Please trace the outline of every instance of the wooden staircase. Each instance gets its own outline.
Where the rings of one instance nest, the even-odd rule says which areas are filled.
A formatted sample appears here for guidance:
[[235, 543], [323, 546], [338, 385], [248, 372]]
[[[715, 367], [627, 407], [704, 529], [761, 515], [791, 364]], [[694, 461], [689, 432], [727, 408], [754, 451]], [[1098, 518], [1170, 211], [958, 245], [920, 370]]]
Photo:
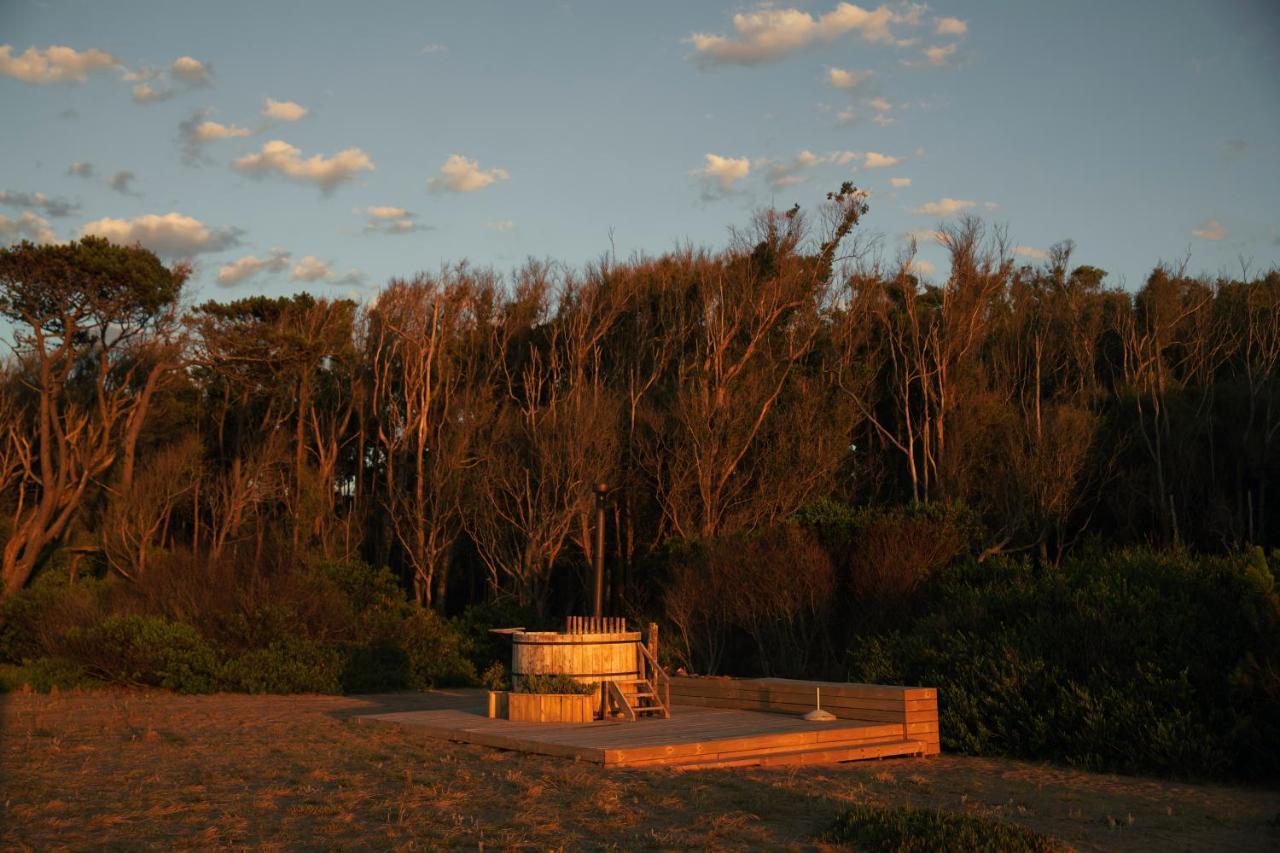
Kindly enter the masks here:
[[657, 637], [656, 625], [651, 624], [647, 643], [636, 641], [640, 678], [611, 680], [605, 682], [606, 711], [611, 715], [619, 716], [628, 721], [634, 721], [642, 717], [652, 716], [666, 719], [670, 718], [670, 678], [658, 664], [656, 655]]

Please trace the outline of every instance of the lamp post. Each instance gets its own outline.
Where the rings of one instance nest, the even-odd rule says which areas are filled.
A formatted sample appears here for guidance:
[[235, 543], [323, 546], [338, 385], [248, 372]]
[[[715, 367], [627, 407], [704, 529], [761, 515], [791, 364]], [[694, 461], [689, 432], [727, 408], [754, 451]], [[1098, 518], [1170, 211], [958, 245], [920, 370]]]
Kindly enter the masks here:
[[606, 502], [608, 487], [607, 483], [597, 482], [594, 486], [593, 490], [596, 496], [597, 517], [596, 522], [594, 605], [593, 615], [598, 619], [603, 616], [604, 561]]

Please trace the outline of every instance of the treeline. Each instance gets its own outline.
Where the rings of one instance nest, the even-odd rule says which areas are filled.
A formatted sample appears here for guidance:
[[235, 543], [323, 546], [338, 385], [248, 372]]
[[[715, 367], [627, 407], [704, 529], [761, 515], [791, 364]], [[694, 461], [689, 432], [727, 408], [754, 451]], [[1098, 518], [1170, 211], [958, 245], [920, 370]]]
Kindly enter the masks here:
[[584, 611], [585, 574], [594, 557], [592, 482], [611, 485], [605, 562], [613, 611], [653, 608], [667, 579], [649, 568], [668, 542], [713, 540], [771, 527], [823, 499], [854, 506], [960, 505], [978, 520], [974, 554], [1022, 553], [1051, 566], [1089, 535], [1119, 544], [1188, 545], [1214, 552], [1280, 543], [1280, 509], [1271, 493], [1280, 461], [1280, 272], [1239, 280], [1197, 278], [1163, 264], [1133, 293], [1110, 286], [1102, 269], [1076, 263], [1070, 243], [1059, 244], [1039, 266], [1016, 264], [1000, 232], [970, 218], [943, 227], [937, 237], [950, 254], [950, 274], [936, 285], [913, 275], [912, 252], [885, 264], [860, 232], [865, 197], [846, 185], [809, 218], [798, 210], [762, 213], [721, 251], [682, 249], [657, 258], [603, 259], [580, 270], [532, 260], [509, 276], [464, 264], [390, 283], [367, 304], [309, 295], [184, 305], [185, 267], [164, 268], [149, 252], [88, 238], [65, 246], [17, 246], [0, 253], [0, 303], [15, 350], [0, 379], [3, 595], [11, 598], [55, 552], [136, 580], [169, 554], [209, 560], [270, 549], [392, 566], [414, 599], [440, 610], [508, 594], [543, 616]]

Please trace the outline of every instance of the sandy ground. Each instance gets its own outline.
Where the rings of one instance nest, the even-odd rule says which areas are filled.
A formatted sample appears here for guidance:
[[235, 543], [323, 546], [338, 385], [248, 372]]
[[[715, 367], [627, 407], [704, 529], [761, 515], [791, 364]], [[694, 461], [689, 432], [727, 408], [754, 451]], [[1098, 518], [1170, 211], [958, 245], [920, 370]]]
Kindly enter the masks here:
[[816, 838], [846, 804], [857, 802], [926, 806], [998, 816], [1022, 823], [1078, 849], [1191, 850], [1280, 850], [1280, 792], [1084, 773], [1023, 762], [945, 756], [794, 769], [698, 771], [609, 771], [590, 765], [431, 740], [406, 727], [353, 722], [355, 714], [414, 707], [414, 697], [255, 697], [236, 695], [184, 697], [160, 693], [92, 691], [48, 696], [18, 694], [0, 695], [0, 847], [7, 849], [163, 848], [376, 849], [533, 849], [822, 848]]

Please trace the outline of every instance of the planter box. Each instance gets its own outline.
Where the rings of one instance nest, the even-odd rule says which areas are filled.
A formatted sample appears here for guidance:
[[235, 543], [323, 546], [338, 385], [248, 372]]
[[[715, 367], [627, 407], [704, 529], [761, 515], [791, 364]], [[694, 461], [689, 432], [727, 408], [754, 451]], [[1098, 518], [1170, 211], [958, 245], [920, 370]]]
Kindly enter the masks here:
[[579, 694], [532, 694], [503, 691], [489, 691], [489, 717], [522, 722], [543, 722], [585, 723], [594, 720], [598, 697], [595, 693], [583, 695]]

